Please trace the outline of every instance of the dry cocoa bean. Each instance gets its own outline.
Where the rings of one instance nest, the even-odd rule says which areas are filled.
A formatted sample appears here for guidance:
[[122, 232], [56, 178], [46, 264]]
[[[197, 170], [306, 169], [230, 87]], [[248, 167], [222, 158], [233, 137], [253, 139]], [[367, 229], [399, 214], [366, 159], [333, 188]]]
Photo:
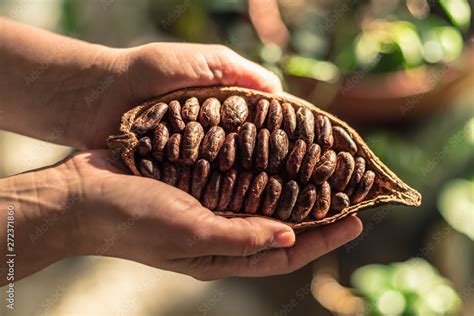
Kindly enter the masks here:
[[191, 169], [191, 167], [187, 165], [178, 165], [177, 171], [177, 175], [178, 179], [177, 182], [176, 187], [186, 192], [189, 192], [190, 190]]
[[309, 146], [314, 140], [314, 126], [315, 126], [313, 113], [307, 108], [301, 107], [296, 113], [296, 117], [298, 133], [300, 139], [303, 139]]
[[315, 204], [311, 212], [312, 212], [313, 217], [318, 220], [324, 218], [327, 214], [330, 208], [331, 202], [331, 188], [328, 182], [325, 181], [318, 187], [317, 192], [317, 196]]
[[283, 114], [281, 105], [279, 101], [275, 100], [271, 100], [269, 108], [268, 117], [267, 128], [271, 131], [275, 130], [280, 128], [283, 120]]
[[221, 122], [223, 127], [228, 131], [234, 131], [243, 124], [246, 120], [248, 116], [249, 112], [248, 106], [246, 101], [243, 97], [239, 96], [231, 96], [226, 99], [222, 105], [221, 110]]
[[254, 124], [255, 124], [257, 129], [258, 129], [262, 128], [265, 122], [266, 118], [269, 108], [270, 104], [268, 100], [264, 99], [260, 99], [256, 106], [255, 113]]
[[284, 131], [280, 129], [276, 129], [271, 133], [270, 138], [270, 149], [268, 166], [268, 170], [270, 174], [274, 174], [279, 171], [288, 153], [289, 147], [289, 141], [287, 135]]
[[246, 200], [244, 209], [245, 213], [252, 214], [256, 213], [260, 204], [261, 196], [264, 191], [267, 184], [268, 178], [267, 174], [264, 172], [260, 172], [254, 179], [252, 184], [250, 187], [247, 199]]
[[222, 183], [220, 196], [217, 208], [217, 210], [224, 211], [226, 210], [230, 202], [231, 202], [232, 196], [237, 179], [237, 172], [235, 169], [231, 169], [226, 171], [223, 175], [222, 179]]
[[179, 102], [176, 100], [174, 100], [169, 103], [168, 118], [168, 120], [170, 124], [173, 131], [176, 132], [182, 132], [185, 128], [186, 125], [181, 115], [181, 106]]
[[316, 187], [312, 184], [308, 184], [301, 190], [299, 194], [290, 219], [293, 222], [297, 222], [297, 223], [301, 222], [308, 216], [310, 212], [313, 207], [316, 200], [316, 194], [317, 196]]
[[203, 159], [199, 159], [196, 163], [193, 170], [192, 174], [191, 189], [191, 193], [198, 201], [201, 197], [202, 191], [206, 184], [210, 173], [210, 164], [207, 160]]
[[140, 138], [137, 146], [136, 152], [137, 152], [139, 156], [145, 156], [149, 155], [152, 150], [152, 144], [151, 139], [147, 136], [143, 136], [145, 137]]
[[177, 133], [174, 133], [169, 139], [167, 145], [167, 157], [170, 162], [177, 162], [179, 159], [181, 142], [181, 138], [182, 138], [181, 134]]
[[255, 165], [257, 169], [262, 171], [266, 170], [267, 166], [268, 166], [269, 152], [269, 145], [270, 133], [267, 129], [263, 128], [258, 132], [255, 153]]
[[159, 102], [148, 109], [137, 118], [134, 123], [132, 127], [133, 131], [138, 134], [142, 134], [146, 133], [154, 128], [158, 125], [168, 109], [168, 104], [161, 102]]
[[234, 164], [236, 160], [236, 156], [238, 151], [238, 133], [229, 133], [226, 137], [223, 145], [219, 153], [219, 170], [224, 171], [229, 170]]
[[333, 210], [335, 212], [339, 212], [348, 207], [349, 207], [350, 203], [349, 197], [344, 193], [342, 192], [338, 192], [332, 197], [331, 204], [331, 210]]
[[182, 141], [182, 159], [185, 164], [193, 164], [197, 160], [199, 153], [199, 149], [201, 142], [204, 137], [204, 131], [200, 123], [191, 121], [186, 125]]
[[337, 159], [336, 168], [333, 174], [329, 180], [329, 182], [333, 190], [337, 192], [341, 191], [342, 193], [346, 187], [353, 173], [355, 166], [355, 162], [353, 156], [347, 152], [342, 151], [337, 154]]
[[221, 178], [221, 173], [216, 170], [211, 173], [211, 175], [208, 183], [206, 186], [205, 192], [203, 198], [203, 203], [202, 201], [203, 206], [211, 210], [212, 210], [216, 209], [218, 202], [220, 194]]
[[328, 180], [335, 170], [337, 159], [336, 153], [332, 150], [327, 150], [322, 156], [319, 161], [314, 170], [313, 175], [313, 180], [315, 184], [320, 184]]
[[175, 186], [177, 182], [177, 177], [178, 177], [177, 173], [177, 169], [175, 165], [171, 163], [165, 161], [162, 165], [162, 177], [161, 181], [172, 186]]
[[277, 206], [282, 190], [282, 179], [278, 176], [274, 175], [269, 178], [265, 191], [265, 194], [262, 207], [262, 214], [266, 216], [272, 216]]
[[248, 190], [251, 184], [253, 177], [252, 173], [249, 171], [242, 171], [244, 172], [240, 172], [237, 179], [236, 188], [231, 201], [230, 207], [230, 211], [235, 212], [239, 212], [242, 207], [243, 204]]
[[295, 180], [291, 180], [285, 184], [276, 209], [276, 217], [281, 220], [286, 220], [289, 218], [296, 203], [299, 191], [299, 187]]
[[251, 169], [253, 164], [254, 149], [255, 147], [257, 130], [254, 124], [249, 122], [245, 122], [242, 126], [239, 132], [239, 147], [240, 151], [239, 151], [241, 162], [242, 167], [247, 169]]
[[154, 142], [153, 146], [154, 148], [153, 155], [159, 162], [163, 161], [164, 156], [165, 154], [164, 150], [169, 138], [169, 131], [167, 126], [163, 123], [159, 123], [155, 130], [154, 135]]
[[355, 189], [357, 184], [359, 183], [363, 176], [365, 172], [366, 166], [366, 162], [364, 158], [362, 157], [357, 157], [355, 160], [355, 166], [354, 171], [350, 180], [347, 186], [346, 187], [345, 192], [350, 198], [353, 193]]
[[156, 164], [151, 160], [147, 159], [143, 159], [139, 160], [139, 170], [141, 174], [145, 177], [151, 178], [153, 179], [160, 180], [160, 170]]
[[352, 203], [352, 204], [356, 204], [364, 200], [367, 195], [372, 187], [375, 179], [375, 175], [373, 171], [369, 170], [367, 171], [366, 171], [364, 175], [356, 187], [355, 191], [354, 192], [351, 197]]
[[215, 126], [219, 125], [221, 117], [221, 102], [217, 99], [212, 97], [205, 100], [201, 107], [199, 116], [199, 120], [203, 127], [206, 128], [211, 126]]
[[283, 103], [282, 105], [283, 115], [283, 128], [284, 130], [287, 134], [290, 139], [294, 139], [297, 135], [296, 134], [297, 121], [296, 123], [296, 114], [294, 108], [291, 104], [287, 103]]
[[295, 178], [301, 166], [303, 160], [305, 156], [306, 152], [307, 145], [306, 144], [302, 139], [298, 139], [295, 143], [293, 148], [291, 152], [288, 156], [288, 158], [286, 162], [286, 168], [288, 176], [288, 177], [292, 179]]
[[325, 116], [319, 113], [316, 117], [316, 128], [318, 136], [318, 140], [317, 141], [321, 147], [323, 151], [330, 149], [333, 145], [334, 144], [334, 140], [332, 126], [331, 122], [328, 117]]
[[200, 109], [199, 101], [196, 97], [192, 97], [188, 99], [187, 99], [184, 104], [182, 108], [181, 113], [183, 120], [186, 122], [196, 121], [197, 120]]
[[304, 184], [305, 184], [311, 179], [314, 169], [318, 162], [319, 162], [321, 153], [321, 149], [319, 145], [315, 143], [314, 143], [309, 146], [309, 147], [302, 162], [300, 170], [300, 181]]
[[208, 131], [202, 142], [201, 156], [205, 159], [211, 162], [216, 158], [220, 150], [224, 143], [226, 135], [222, 127], [218, 126], [212, 126]]
[[334, 142], [334, 149], [340, 151], [347, 151], [351, 153], [354, 156], [357, 151], [357, 146], [354, 141], [348, 133], [342, 127], [338, 126], [335, 126], [331, 129], [333, 130]]

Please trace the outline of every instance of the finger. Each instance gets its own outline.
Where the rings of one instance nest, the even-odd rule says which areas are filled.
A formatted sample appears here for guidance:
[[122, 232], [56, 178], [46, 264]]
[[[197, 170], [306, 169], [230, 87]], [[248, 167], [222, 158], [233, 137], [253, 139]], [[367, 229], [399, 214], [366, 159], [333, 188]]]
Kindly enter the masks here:
[[293, 247], [284, 249], [270, 249], [251, 256], [243, 257], [227, 257], [223, 256], [189, 259], [193, 268], [195, 276], [199, 279], [211, 280], [231, 276], [258, 277], [290, 273], [301, 268], [310, 262], [344, 244], [358, 236], [362, 230], [362, 222], [356, 217], [349, 217], [341, 221], [321, 228], [313, 231], [305, 232], [297, 236], [297, 239]]
[[248, 256], [269, 248], [290, 247], [295, 243], [295, 235], [292, 229], [288, 226], [282, 223], [272, 220], [254, 217], [244, 218], [236, 218], [230, 219], [215, 215], [211, 213], [211, 215], [201, 220], [199, 224], [199, 230], [197, 233], [200, 238], [195, 244], [196, 249], [191, 252], [198, 256], [214, 255], [227, 256]]
[[278, 93], [282, 91], [282, 87], [280, 79], [272, 72], [261, 66], [243, 57], [225, 46], [213, 45], [208, 47], [206, 58], [208, 62], [208, 66], [213, 75], [214, 79], [218, 84], [226, 86], [239, 86], [274, 93]]

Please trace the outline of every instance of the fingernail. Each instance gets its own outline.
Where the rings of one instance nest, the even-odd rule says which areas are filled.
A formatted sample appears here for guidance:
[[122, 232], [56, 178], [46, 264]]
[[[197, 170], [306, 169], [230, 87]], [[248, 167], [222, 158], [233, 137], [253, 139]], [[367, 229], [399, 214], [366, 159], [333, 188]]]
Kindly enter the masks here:
[[272, 245], [272, 247], [276, 248], [283, 247], [290, 247], [294, 244], [295, 240], [295, 236], [293, 231], [292, 231], [284, 230], [286, 231], [282, 231], [275, 233], [274, 238]]

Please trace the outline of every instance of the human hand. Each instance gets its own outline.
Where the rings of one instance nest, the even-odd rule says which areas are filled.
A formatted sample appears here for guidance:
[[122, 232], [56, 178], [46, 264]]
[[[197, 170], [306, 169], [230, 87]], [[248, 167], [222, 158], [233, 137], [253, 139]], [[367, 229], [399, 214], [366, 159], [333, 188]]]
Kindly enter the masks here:
[[213, 85], [240, 86], [270, 92], [277, 93], [281, 91], [281, 83], [276, 75], [260, 66], [244, 58], [225, 46], [219, 45], [211, 45], [176, 43], [155, 43], [133, 48], [118, 50], [108, 56], [105, 62], [110, 65], [107, 71], [116, 76], [109, 79], [111, 83], [104, 91], [100, 101], [90, 111], [90, 116], [95, 119], [86, 120], [92, 124], [85, 130], [84, 146], [90, 148], [104, 148], [106, 138], [117, 132], [121, 115], [131, 107], [143, 101], [177, 89], [195, 86], [209, 86]]
[[[135, 261], [159, 268], [187, 274], [201, 280], [209, 280], [233, 276], [264, 276], [287, 273], [297, 270], [311, 261], [356, 237], [361, 231], [361, 221], [354, 216], [331, 225], [298, 234], [296, 238], [293, 231], [283, 223], [261, 218], [237, 218], [229, 219], [216, 215], [204, 207], [189, 194], [156, 180], [126, 175], [124, 171], [114, 165], [114, 159], [108, 151], [99, 150], [76, 154], [59, 165], [38, 172], [32, 177], [34, 181], [16, 179], [15, 184], [22, 194], [15, 194], [19, 199], [13, 202], [17, 211], [16, 229], [18, 233], [17, 254], [24, 259], [19, 261], [17, 271], [18, 279], [65, 257], [80, 255], [101, 255], [118, 257]], [[32, 242], [31, 233], [46, 221], [52, 223], [45, 233]], [[63, 212], [59, 220], [47, 220], [59, 212]], [[64, 202], [55, 202], [62, 196]], [[66, 198], [68, 207], [62, 207]], [[21, 236], [29, 232], [30, 236]], [[63, 191], [67, 194], [57, 194]]]

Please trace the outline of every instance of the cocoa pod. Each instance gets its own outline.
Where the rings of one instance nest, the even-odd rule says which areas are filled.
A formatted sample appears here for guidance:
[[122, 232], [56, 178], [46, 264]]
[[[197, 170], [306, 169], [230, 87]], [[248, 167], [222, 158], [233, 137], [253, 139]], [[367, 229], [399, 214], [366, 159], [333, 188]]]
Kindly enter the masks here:
[[199, 149], [201, 142], [204, 137], [204, 131], [201, 124], [197, 122], [189, 122], [186, 126], [184, 132], [182, 143], [182, 159], [185, 164], [193, 164], [197, 160], [199, 153]]
[[235, 130], [243, 124], [246, 120], [248, 116], [249, 112], [248, 106], [246, 101], [243, 97], [234, 95], [227, 98], [224, 102], [221, 109], [221, 119], [224, 129], [231, 131]]
[[200, 109], [199, 101], [196, 97], [192, 97], [188, 99], [187, 99], [184, 104], [181, 111], [181, 115], [184, 121], [187, 122], [196, 121], [198, 117]]
[[220, 122], [221, 116], [221, 104], [219, 100], [215, 98], [209, 98], [204, 101], [201, 107], [199, 115], [199, 121], [205, 129], [206, 128], [212, 126], [218, 126]]
[[181, 115], [181, 106], [178, 100], [172, 100], [169, 104], [168, 116], [168, 120], [170, 124], [173, 131], [176, 132], [182, 132], [185, 128], [186, 125]]
[[212, 126], [208, 131], [203, 140], [201, 151], [201, 156], [205, 159], [211, 162], [216, 158], [220, 150], [224, 143], [226, 135], [222, 127], [218, 126]]
[[[387, 203], [395, 203], [413, 206], [420, 204], [421, 195], [397, 178], [370, 150], [356, 132], [341, 120], [302, 100], [289, 95], [281, 96], [237, 87], [212, 87], [208, 88], [188, 88], [176, 91], [147, 102], [130, 110], [123, 116], [119, 134], [108, 138], [109, 146], [124, 162], [134, 175], [157, 179], [191, 193], [206, 207], [225, 217], [262, 216], [279, 220], [296, 229], [303, 229], [331, 223], [369, 207]], [[201, 106], [198, 100], [205, 100]]]
[[257, 129], [258, 129], [262, 128], [266, 120], [266, 119], [270, 104], [268, 100], [264, 99], [260, 99], [257, 104], [256, 107], [256, 112], [254, 120], [254, 123]]

